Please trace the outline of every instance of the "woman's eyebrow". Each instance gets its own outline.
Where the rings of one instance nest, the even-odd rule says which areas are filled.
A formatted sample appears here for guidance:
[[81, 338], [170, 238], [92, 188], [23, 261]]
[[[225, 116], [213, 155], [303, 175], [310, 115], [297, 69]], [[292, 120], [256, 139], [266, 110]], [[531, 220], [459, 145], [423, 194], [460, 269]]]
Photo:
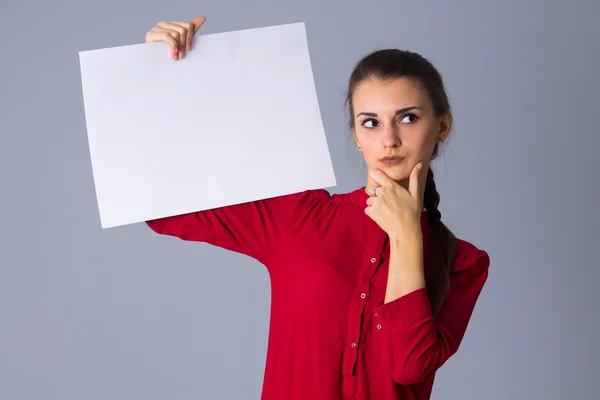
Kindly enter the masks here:
[[[414, 109], [421, 109], [421, 107], [415, 106], [410, 106], [395, 111], [395, 115], [401, 114]], [[377, 113], [365, 112], [360, 112], [357, 116], [363, 115], [373, 117], [377, 117], [378, 115]]]

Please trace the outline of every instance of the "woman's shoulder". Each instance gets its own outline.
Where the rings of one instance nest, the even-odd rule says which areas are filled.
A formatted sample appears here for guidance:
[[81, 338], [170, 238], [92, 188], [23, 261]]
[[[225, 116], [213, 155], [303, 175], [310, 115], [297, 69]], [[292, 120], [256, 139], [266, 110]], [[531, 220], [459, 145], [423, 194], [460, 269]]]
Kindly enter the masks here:
[[476, 245], [472, 242], [461, 238], [457, 238], [457, 254], [452, 268], [453, 272], [459, 272], [459, 271], [488, 269], [491, 261], [488, 252]]
[[359, 209], [356, 201], [352, 199], [351, 193], [332, 193], [325, 189], [311, 189], [286, 195], [281, 197], [273, 203], [270, 203], [274, 209], [281, 209], [285, 214], [286, 220], [292, 225], [309, 223], [316, 220], [325, 221], [332, 221], [333, 218], [338, 221], [349, 220], [355, 218]]
[[358, 190], [356, 191], [344, 193], [332, 193], [326, 189], [321, 188], [319, 189], [310, 189], [298, 192], [283, 196], [281, 198], [292, 202], [299, 203], [312, 202], [317, 203], [337, 205], [352, 204], [356, 204], [355, 197]]

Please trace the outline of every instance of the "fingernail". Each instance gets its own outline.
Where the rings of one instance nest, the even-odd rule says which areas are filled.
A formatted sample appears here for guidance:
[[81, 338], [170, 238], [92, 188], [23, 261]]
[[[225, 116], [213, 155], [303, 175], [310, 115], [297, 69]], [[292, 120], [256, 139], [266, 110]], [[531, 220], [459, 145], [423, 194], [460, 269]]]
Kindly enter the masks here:
[[188, 50], [188, 52], [191, 48], [191, 44], [189, 44], [186, 46], [186, 50]]
[[418, 167], [419, 172], [422, 168], [422, 166], [421, 162], [418, 166]]

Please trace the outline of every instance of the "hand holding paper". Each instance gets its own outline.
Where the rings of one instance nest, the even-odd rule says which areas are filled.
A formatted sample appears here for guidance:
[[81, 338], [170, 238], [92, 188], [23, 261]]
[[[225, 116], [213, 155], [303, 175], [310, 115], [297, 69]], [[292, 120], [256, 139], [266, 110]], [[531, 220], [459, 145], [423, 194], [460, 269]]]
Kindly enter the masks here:
[[193, 38], [203, 24], [207, 19], [203, 16], [199, 16], [190, 22], [178, 21], [162, 21], [148, 31], [146, 35], [146, 42], [165, 42], [170, 45], [172, 59], [176, 60], [184, 57], [186, 51], [191, 50]]
[[[193, 48], [186, 53], [181, 40], [171, 41], [166, 34], [174, 38], [179, 28], [164, 24], [147, 33], [149, 43], [80, 52], [83, 95], [92, 167], [102, 227], [106, 228], [293, 193], [303, 190], [330, 187], [336, 184], [315, 90], [304, 23], [285, 25], [193, 37]], [[189, 33], [203, 25], [202, 18], [196, 18], [180, 36], [190, 40]], [[177, 47], [177, 62], [165, 54], [166, 40], [173, 56]]]

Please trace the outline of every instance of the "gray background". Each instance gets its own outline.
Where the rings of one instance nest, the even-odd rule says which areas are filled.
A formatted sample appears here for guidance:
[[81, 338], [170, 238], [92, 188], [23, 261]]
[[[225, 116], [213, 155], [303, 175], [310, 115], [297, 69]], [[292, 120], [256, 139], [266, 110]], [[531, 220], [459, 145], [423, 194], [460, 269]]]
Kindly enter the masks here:
[[77, 51], [144, 42], [145, 32], [161, 19], [189, 20], [201, 13], [209, 18], [202, 31], [209, 33], [305, 21], [320, 104], [339, 185], [332, 192], [347, 192], [363, 184], [365, 171], [345, 129], [343, 94], [351, 68], [362, 55], [381, 47], [402, 47], [420, 52], [438, 65], [446, 80], [456, 120], [454, 140], [436, 166], [444, 219], [457, 235], [488, 251], [492, 260], [491, 274], [460, 351], [440, 370], [434, 390], [435, 399], [599, 399], [598, 307], [600, 198], [597, 184], [600, 170], [598, 121], [600, 9], [599, 1], [466, 1], [222, 1], [3, 1], [0, 10], [0, 31], [3, 41], [0, 69], [0, 179], [2, 191], [0, 213], [0, 399], [258, 399], [261, 390], [269, 317], [269, 280], [265, 269], [254, 260], [205, 245], [156, 235], [141, 223], [102, 231], [100, 226], [89, 156]]

